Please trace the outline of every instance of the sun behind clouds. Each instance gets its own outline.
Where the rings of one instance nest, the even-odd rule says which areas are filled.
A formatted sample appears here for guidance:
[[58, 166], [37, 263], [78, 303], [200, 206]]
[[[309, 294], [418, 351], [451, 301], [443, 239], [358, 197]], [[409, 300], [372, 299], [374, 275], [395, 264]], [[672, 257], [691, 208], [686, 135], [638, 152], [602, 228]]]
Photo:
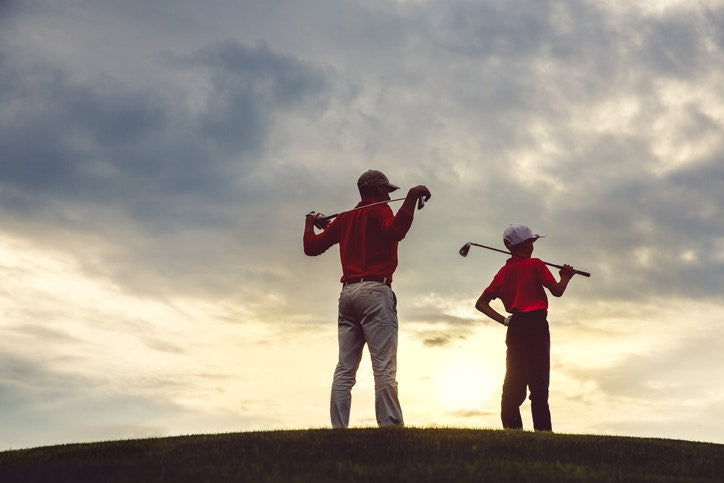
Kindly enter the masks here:
[[453, 354], [441, 365], [437, 378], [437, 396], [441, 403], [450, 411], [455, 411], [479, 409], [487, 405], [489, 400], [495, 395], [498, 384], [496, 377], [482, 359], [469, 354], [463, 354], [457, 355]]

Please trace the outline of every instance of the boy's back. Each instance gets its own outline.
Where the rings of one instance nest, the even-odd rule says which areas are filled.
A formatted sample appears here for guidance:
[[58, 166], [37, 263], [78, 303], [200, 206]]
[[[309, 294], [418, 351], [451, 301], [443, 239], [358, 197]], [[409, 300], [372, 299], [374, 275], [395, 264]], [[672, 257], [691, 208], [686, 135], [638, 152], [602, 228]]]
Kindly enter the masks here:
[[548, 300], [543, 286], [557, 282], [545, 264], [539, 258], [521, 258], [515, 257], [508, 260], [506, 264], [500, 269], [489, 286], [485, 289], [492, 297], [501, 299], [507, 312], [512, 314], [537, 310], [548, 310]]

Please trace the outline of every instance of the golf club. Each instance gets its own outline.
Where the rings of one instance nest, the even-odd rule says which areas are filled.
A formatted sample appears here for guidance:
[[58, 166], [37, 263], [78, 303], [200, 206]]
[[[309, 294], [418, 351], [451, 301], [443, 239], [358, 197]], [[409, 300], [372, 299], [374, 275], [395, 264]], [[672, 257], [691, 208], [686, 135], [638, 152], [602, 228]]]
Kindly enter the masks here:
[[[388, 203], [405, 200], [406, 197], [394, 199], [381, 201], [361, 206], [345, 211], [340, 212], [335, 214], [326, 216], [320, 219], [320, 221], [327, 221], [332, 219], [342, 214], [354, 211], [373, 206]], [[424, 207], [425, 202], [422, 196], [418, 197], [417, 209], [419, 210]]]
[[[475, 246], [498, 252], [514, 256], [513, 254], [507, 251], [495, 248], [472, 242], [468, 242], [460, 248], [459, 252], [462, 257], [467, 257], [469, 251], [471, 246]], [[587, 272], [574, 269], [575, 273], [590, 278], [591, 274]], [[560, 269], [564, 268], [563, 266], [543, 261], [544, 264]]]

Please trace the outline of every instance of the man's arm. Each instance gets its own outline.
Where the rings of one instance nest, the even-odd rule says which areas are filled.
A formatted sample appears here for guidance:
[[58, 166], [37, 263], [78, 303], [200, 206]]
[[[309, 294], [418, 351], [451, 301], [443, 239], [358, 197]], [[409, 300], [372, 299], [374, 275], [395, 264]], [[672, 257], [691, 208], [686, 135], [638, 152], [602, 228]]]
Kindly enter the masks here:
[[410, 189], [403, 203], [391, 223], [385, 228], [392, 238], [398, 241], [402, 240], [411, 226], [414, 216], [416, 204], [421, 197], [425, 201], [430, 200], [431, 194], [428, 188], [422, 185], [418, 185]]
[[417, 202], [421, 198], [425, 201], [429, 200], [431, 196], [429, 189], [423, 185], [418, 185], [410, 189], [402, 205], [398, 211], [398, 215], [401, 212], [407, 213], [410, 217], [414, 217], [415, 209]]
[[335, 235], [336, 232], [333, 226], [336, 221], [331, 223], [321, 234], [315, 234], [314, 228], [315, 226], [315, 220], [313, 214], [308, 214], [305, 219], [305, 225], [303, 239], [304, 253], [309, 256], [316, 256], [321, 254], [337, 242]]
[[475, 308], [481, 312], [497, 322], [507, 326], [508, 319], [491, 307], [490, 302], [495, 298], [490, 294], [486, 292], [483, 292], [475, 304]]

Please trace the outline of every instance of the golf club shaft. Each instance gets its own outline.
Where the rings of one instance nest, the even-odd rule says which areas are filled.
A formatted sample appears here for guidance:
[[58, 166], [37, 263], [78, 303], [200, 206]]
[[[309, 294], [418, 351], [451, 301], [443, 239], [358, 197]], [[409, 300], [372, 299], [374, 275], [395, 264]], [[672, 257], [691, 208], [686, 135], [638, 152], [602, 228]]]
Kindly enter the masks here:
[[400, 198], [396, 199], [386, 200], [357, 207], [350, 210], [345, 211], [330, 215], [321, 219], [325, 221], [330, 220], [344, 213], [350, 212], [369, 207], [382, 204], [404, 200], [407, 198]]
[[[502, 253], [514, 256], [516, 256], [507, 251], [491, 247], [476, 243], [470, 242], [469, 245], [475, 246]], [[575, 273], [586, 277], [590, 277], [592, 275], [588, 272], [582, 271], [574, 269]], [[563, 266], [543, 261], [543, 263], [549, 266], [561, 269], [563, 268]]]

